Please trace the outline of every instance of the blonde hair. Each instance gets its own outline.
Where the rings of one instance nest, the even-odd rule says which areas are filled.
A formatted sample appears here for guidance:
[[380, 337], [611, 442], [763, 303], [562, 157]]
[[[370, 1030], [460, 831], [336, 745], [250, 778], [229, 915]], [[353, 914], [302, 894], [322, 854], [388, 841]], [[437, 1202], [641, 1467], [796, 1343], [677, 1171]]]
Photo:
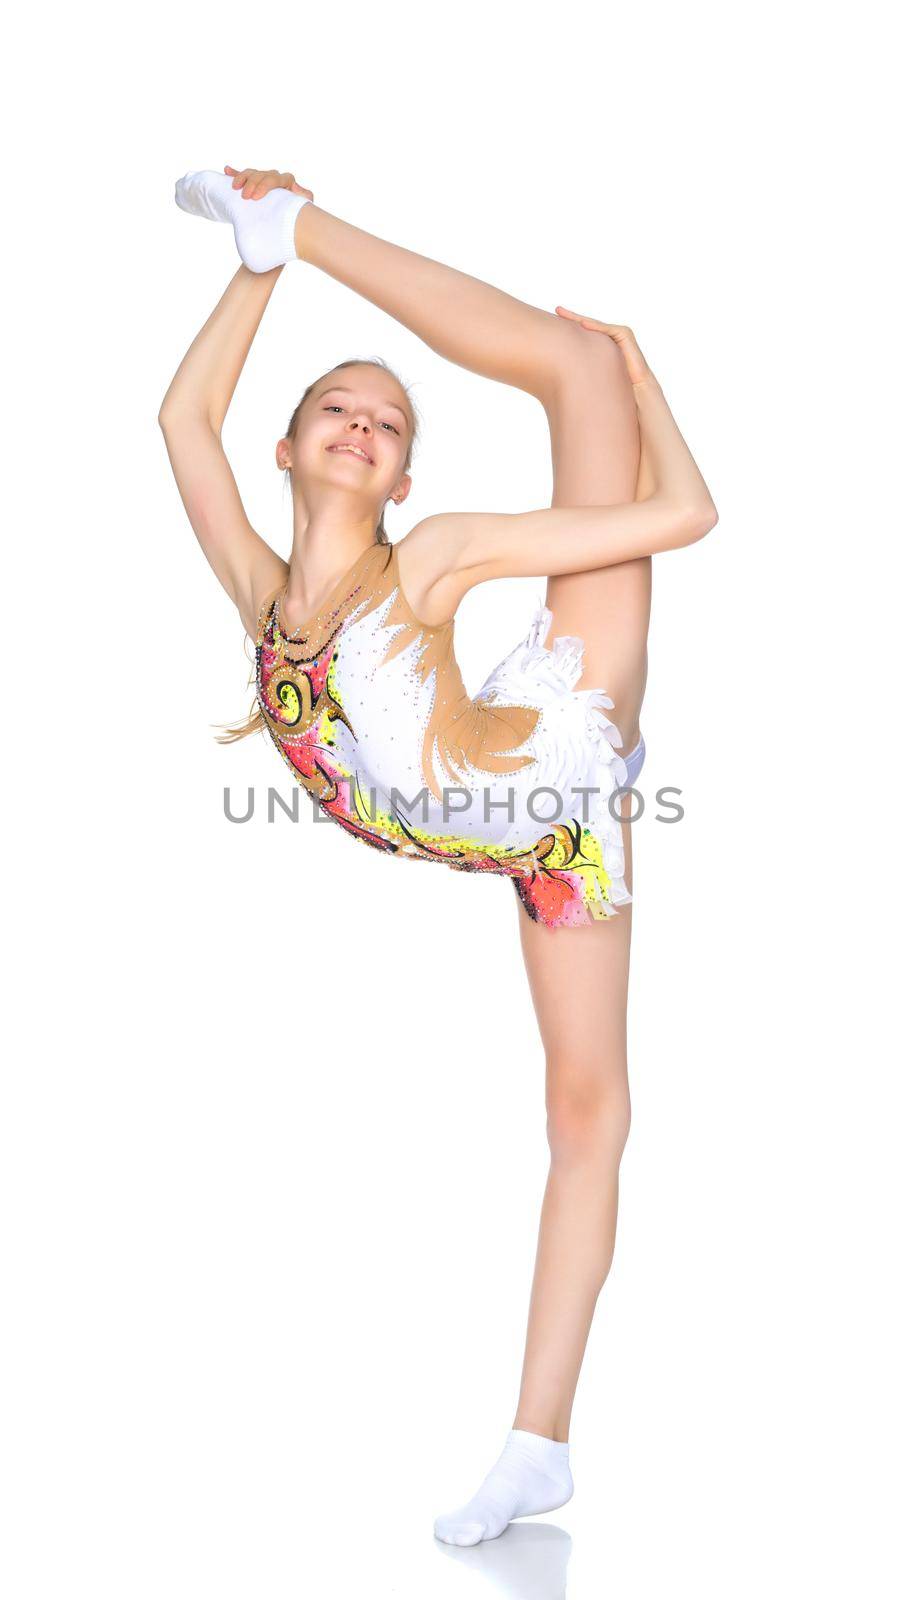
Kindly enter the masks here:
[[[408, 473], [420, 431], [420, 420], [414, 403], [407, 387], [389, 365], [380, 358], [346, 359], [321, 374], [307, 386], [291, 415], [284, 437], [290, 440], [294, 439], [303, 407], [316, 385], [324, 378], [347, 367], [364, 366], [377, 367], [392, 376], [404, 392], [410, 408], [411, 420], [410, 436], [402, 472]], [[266, 723], [258, 705], [254, 705], [246, 719], [241, 723], [225, 727], [221, 733], [216, 734], [217, 741], [224, 744], [231, 743], [262, 730]], [[384, 525], [384, 505], [376, 531], [376, 543], [387, 545], [391, 543]], [[291, 475], [290, 468], [285, 468], [286, 478], [290, 481]]]

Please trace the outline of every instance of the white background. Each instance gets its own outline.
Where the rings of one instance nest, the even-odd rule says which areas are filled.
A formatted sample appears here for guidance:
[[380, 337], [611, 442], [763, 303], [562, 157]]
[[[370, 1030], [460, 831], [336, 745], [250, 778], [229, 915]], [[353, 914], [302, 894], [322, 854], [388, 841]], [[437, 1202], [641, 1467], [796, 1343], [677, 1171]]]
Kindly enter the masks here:
[[[5, 905], [11, 935], [2, 1123], [4, 1587], [10, 1598], [321, 1596], [711, 1597], [896, 1595], [896, 1150], [894, 706], [887, 642], [896, 625], [896, 388], [893, 63], [875, 5], [572, 7], [414, 6], [79, 7], [21, 24], [7, 63], [4, 195], [8, 697]], [[221, 792], [285, 787], [288, 774], [262, 739], [223, 751], [211, 731], [250, 705], [240, 625], [202, 560], [178, 498], [155, 417], [174, 368], [238, 266], [230, 233], [178, 212], [172, 186], [183, 170], [228, 164], [291, 167], [328, 211], [550, 309], [557, 303], [634, 326], [720, 508], [711, 537], [655, 562], [643, 820], [637, 826], [630, 1032], [634, 1124], [623, 1164], [618, 1251], [596, 1313], [571, 1427], [575, 1499], [473, 1552], [434, 1542], [431, 1519], [475, 1490], [513, 1423], [545, 1162], [542, 1057], [519, 954], [514, 897], [505, 883], [390, 862], [311, 820], [228, 824]], [[552, 493], [546, 420], [533, 399], [449, 365], [362, 298], [300, 264], [282, 274], [238, 389], [224, 437], [252, 521], [286, 554], [290, 519], [273, 448], [304, 385], [345, 356], [382, 354], [409, 384], [425, 421], [410, 500], [387, 521], [394, 539], [429, 511], [543, 507]], [[477, 589], [459, 614], [459, 654], [470, 690], [520, 636], [543, 585], [524, 579]], [[683, 790], [682, 824], [652, 821], [661, 785]]]

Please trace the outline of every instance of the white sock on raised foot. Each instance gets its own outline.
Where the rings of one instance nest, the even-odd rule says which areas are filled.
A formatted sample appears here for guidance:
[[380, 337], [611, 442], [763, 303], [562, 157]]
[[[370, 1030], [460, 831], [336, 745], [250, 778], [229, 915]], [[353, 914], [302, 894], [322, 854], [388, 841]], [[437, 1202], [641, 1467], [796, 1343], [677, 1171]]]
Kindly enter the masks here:
[[253, 272], [262, 273], [297, 259], [294, 232], [297, 215], [309, 199], [283, 188], [276, 188], [259, 200], [244, 200], [241, 190], [232, 187], [233, 180], [225, 174], [210, 170], [186, 173], [175, 185], [175, 201], [184, 211], [212, 220], [230, 223], [234, 229], [236, 245], [243, 262]]
[[436, 1537], [446, 1543], [469, 1546], [499, 1536], [514, 1518], [556, 1510], [572, 1497], [573, 1485], [568, 1458], [569, 1444], [515, 1428], [510, 1431], [502, 1453], [476, 1493], [467, 1504], [436, 1518], [433, 1529]]

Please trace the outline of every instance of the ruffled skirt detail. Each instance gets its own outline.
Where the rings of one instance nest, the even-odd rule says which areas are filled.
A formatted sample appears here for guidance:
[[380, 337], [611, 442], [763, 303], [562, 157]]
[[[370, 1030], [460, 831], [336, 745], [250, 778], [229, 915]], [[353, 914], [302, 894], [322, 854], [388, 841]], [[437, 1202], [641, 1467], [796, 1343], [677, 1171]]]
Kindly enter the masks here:
[[[626, 883], [623, 827], [608, 804], [615, 791], [630, 782], [619, 730], [605, 713], [614, 703], [604, 690], [574, 688], [582, 672], [584, 641], [579, 635], [556, 638], [549, 650], [544, 644], [553, 613], [540, 603], [524, 640], [493, 670], [474, 698], [495, 704], [528, 704], [540, 708], [541, 718], [525, 747], [536, 759], [527, 771], [529, 789], [550, 786], [571, 804], [534, 842], [534, 818], [517, 819], [502, 842], [503, 856], [521, 853], [511, 880], [530, 917], [551, 927], [582, 926], [616, 915], [616, 907], [632, 902]], [[590, 788], [590, 797], [570, 794], [573, 787]]]

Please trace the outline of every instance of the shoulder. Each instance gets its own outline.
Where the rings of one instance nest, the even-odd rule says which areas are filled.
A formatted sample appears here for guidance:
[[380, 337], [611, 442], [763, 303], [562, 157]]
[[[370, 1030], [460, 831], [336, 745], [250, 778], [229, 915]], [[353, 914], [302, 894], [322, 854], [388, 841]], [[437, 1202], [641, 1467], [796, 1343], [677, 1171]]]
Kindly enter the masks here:
[[438, 627], [452, 619], [464, 595], [472, 585], [473, 575], [460, 565], [461, 537], [461, 520], [451, 513], [431, 516], [416, 524], [395, 546], [395, 556], [403, 592], [415, 616], [427, 626]]

